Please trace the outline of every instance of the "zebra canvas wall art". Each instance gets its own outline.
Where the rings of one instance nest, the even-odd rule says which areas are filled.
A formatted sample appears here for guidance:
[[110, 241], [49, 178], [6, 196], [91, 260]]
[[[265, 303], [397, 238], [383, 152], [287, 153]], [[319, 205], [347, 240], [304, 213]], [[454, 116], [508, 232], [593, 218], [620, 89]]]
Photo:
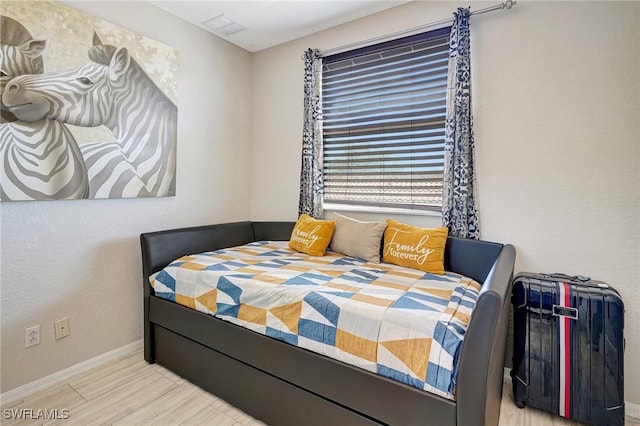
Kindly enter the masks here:
[[[4, 201], [22, 199], [105, 198], [175, 196], [177, 135], [177, 72], [178, 54], [176, 50], [66, 6], [51, 2], [27, 2], [3, 1], [2, 15], [11, 19], [20, 20], [40, 39], [46, 40], [47, 48], [43, 53], [44, 69], [19, 73], [3, 80], [2, 109], [18, 121], [0, 124], [0, 160], [3, 164], [0, 180], [0, 199]], [[67, 64], [59, 58], [60, 52], [69, 53], [69, 45], [75, 46]], [[58, 161], [43, 160], [43, 151], [58, 157]], [[85, 187], [73, 190], [70, 182], [82, 183]], [[54, 189], [41, 190], [44, 181]], [[78, 39], [81, 33], [86, 37], [84, 41]], [[46, 56], [51, 49], [56, 55]], [[63, 19], [66, 25], [58, 25]]]
[[99, 142], [83, 144], [81, 148], [88, 169], [90, 194], [94, 198], [121, 198], [129, 196], [165, 196], [175, 192], [175, 149], [177, 108], [155, 85], [142, 70], [126, 49], [102, 44], [98, 36], [94, 34], [94, 45], [89, 51], [89, 57], [93, 62], [68, 71], [19, 76], [7, 83], [2, 100], [4, 106], [22, 121], [33, 122], [44, 119], [86, 127], [106, 125], [116, 137], [116, 142]]

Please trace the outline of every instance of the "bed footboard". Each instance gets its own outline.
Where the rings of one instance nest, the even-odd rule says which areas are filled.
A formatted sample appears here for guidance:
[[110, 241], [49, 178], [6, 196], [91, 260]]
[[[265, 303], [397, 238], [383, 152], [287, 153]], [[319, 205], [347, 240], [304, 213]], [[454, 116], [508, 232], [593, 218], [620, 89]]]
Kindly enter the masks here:
[[504, 360], [506, 337], [509, 319], [509, 311], [511, 288], [515, 259], [515, 248], [510, 245], [505, 245], [483, 284], [477, 303], [472, 315], [462, 348], [457, 381], [457, 425], [497, 425], [499, 416], [502, 393], [504, 370]]

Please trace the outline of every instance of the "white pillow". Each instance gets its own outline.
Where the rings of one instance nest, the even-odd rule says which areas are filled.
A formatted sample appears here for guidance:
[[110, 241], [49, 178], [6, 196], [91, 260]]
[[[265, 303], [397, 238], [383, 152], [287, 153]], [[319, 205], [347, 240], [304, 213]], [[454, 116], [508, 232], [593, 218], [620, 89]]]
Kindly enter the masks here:
[[380, 247], [382, 236], [388, 224], [381, 222], [365, 222], [334, 213], [333, 218], [335, 225], [334, 233], [329, 247], [332, 251], [344, 254], [348, 256], [360, 258], [373, 263], [380, 263]]

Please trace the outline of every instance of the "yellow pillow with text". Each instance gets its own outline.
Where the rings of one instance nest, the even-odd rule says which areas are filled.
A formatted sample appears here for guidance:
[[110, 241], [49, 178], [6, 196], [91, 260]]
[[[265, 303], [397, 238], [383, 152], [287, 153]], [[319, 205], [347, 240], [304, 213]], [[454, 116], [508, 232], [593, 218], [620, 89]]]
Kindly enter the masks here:
[[317, 220], [306, 214], [302, 214], [299, 218], [292, 232], [289, 243], [289, 247], [297, 251], [306, 253], [313, 256], [323, 256], [332, 238], [335, 227], [335, 221], [323, 220]]
[[434, 228], [420, 228], [387, 219], [387, 227], [384, 233], [384, 245], [382, 261], [402, 266], [418, 269], [427, 272], [441, 275], [445, 274], [444, 265], [444, 256], [445, 246], [448, 234], [448, 228], [444, 227]]

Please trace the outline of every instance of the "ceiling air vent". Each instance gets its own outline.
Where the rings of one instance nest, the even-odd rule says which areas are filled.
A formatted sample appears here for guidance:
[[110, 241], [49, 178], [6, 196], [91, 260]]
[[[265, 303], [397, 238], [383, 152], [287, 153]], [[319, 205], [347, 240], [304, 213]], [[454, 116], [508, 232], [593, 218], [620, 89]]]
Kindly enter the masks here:
[[223, 14], [217, 16], [201, 23], [215, 33], [222, 35], [228, 36], [246, 29], [244, 27], [227, 16]]

